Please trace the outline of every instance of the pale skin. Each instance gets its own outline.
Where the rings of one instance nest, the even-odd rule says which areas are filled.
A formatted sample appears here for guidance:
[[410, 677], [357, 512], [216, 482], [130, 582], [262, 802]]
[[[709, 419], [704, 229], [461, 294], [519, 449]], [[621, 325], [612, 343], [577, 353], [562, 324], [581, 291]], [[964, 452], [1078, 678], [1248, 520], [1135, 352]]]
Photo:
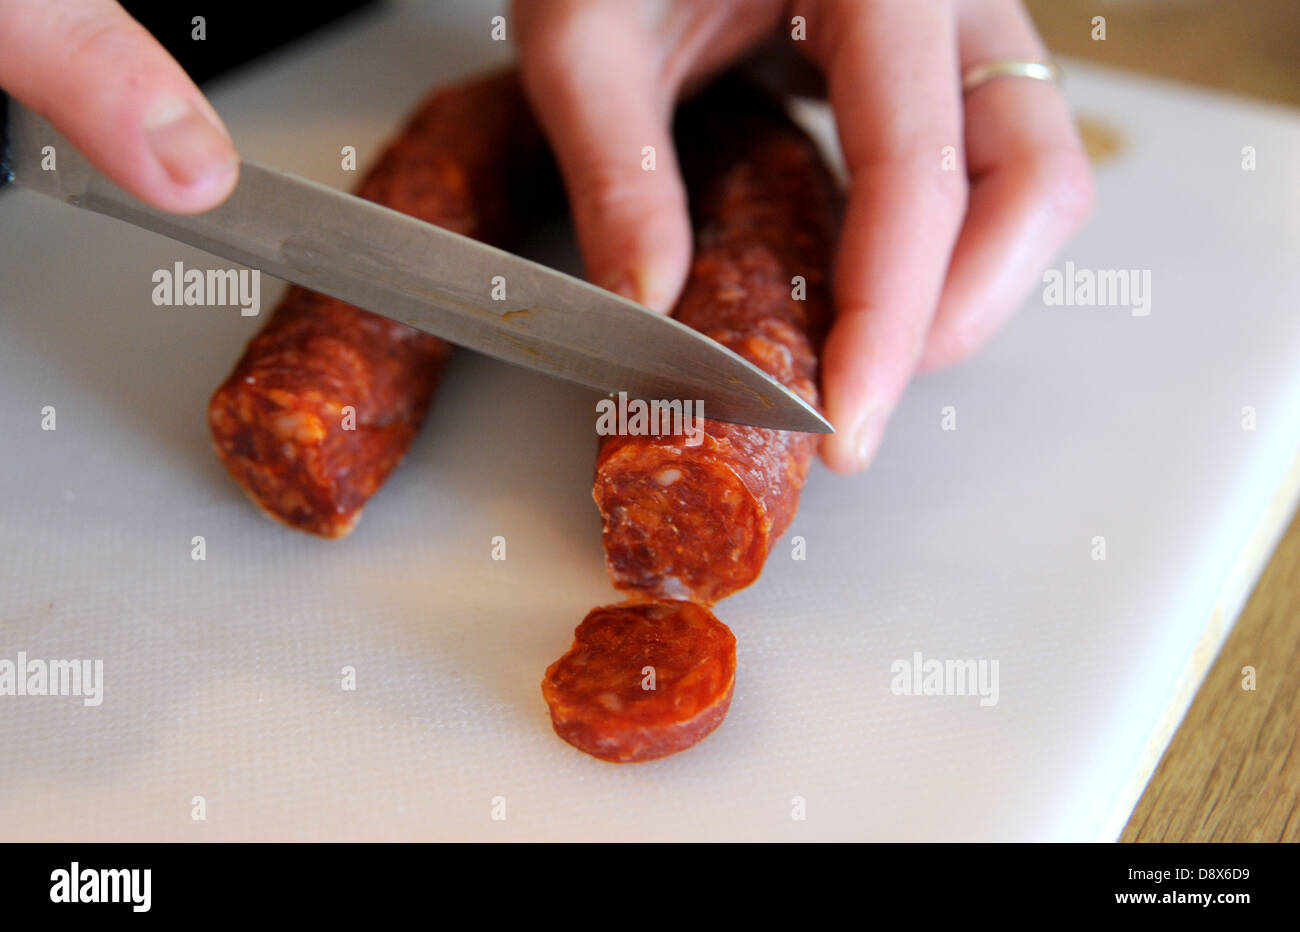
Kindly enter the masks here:
[[[850, 177], [845, 224], [835, 260], [835, 320], [822, 357], [822, 384], [826, 413], [838, 431], [820, 446], [824, 462], [839, 473], [863, 470], [876, 454], [889, 418], [914, 374], [962, 360], [986, 342], [1016, 309], [1059, 247], [1085, 218], [1093, 201], [1090, 171], [1073, 120], [1056, 86], [1025, 78], [998, 78], [962, 95], [961, 74], [974, 65], [1001, 59], [1044, 60], [1048, 55], [1018, 0], [515, 0], [509, 19], [530, 99], [559, 158], [589, 279], [660, 311], [670, 310], [689, 270], [692, 235], [670, 133], [672, 107], [681, 95], [778, 34], [823, 73]], [[238, 156], [222, 121], [174, 60], [112, 0], [0, 0], [0, 86], [48, 118], [113, 180], [144, 200], [168, 211], [199, 212], [221, 203], [237, 183]], [[642, 170], [643, 147], [656, 150], [656, 171]], [[803, 17], [805, 39], [790, 40], [793, 17]]]

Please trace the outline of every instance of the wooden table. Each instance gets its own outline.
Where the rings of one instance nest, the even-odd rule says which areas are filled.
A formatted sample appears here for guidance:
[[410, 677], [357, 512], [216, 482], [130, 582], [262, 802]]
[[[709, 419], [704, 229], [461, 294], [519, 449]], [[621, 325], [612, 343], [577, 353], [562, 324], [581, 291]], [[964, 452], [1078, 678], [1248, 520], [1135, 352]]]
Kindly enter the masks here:
[[[1241, 616], [1171, 742], [1121, 837], [1125, 841], [1300, 841], [1300, 623], [1300, 520], [1298, 516], [1284, 535]], [[1047, 43], [1054, 52], [1300, 107], [1300, 2], [1283, 0], [1031, 0], [1027, 4]], [[1106, 40], [1092, 39], [1094, 16], [1106, 18]], [[1243, 688], [1246, 666], [1255, 669], [1254, 690]]]

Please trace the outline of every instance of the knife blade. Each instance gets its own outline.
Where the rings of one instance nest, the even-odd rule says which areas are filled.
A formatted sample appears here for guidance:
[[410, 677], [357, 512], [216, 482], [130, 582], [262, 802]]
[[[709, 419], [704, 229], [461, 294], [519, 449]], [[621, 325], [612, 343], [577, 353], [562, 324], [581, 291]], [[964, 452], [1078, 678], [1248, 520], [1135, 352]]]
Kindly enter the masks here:
[[[225, 203], [200, 215], [173, 215], [148, 206], [106, 179], [44, 119], [12, 100], [9, 104], [8, 143], [0, 171], [19, 186], [141, 227], [390, 318], [509, 363], [629, 398], [703, 401], [707, 417], [768, 428], [819, 433], [834, 432], [830, 424], [815, 408], [740, 356], [683, 324], [579, 279], [316, 182], [247, 161], [241, 163], [239, 184]], [[57, 171], [42, 170], [42, 148], [53, 145], [57, 154]]]

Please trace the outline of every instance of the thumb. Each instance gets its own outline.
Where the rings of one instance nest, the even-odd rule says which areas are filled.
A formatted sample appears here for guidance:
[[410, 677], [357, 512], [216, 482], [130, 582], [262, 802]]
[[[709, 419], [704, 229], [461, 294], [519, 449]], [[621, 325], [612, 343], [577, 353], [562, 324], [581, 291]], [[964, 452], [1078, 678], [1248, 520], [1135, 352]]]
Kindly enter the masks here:
[[641, 32], [632, 18], [620, 17], [612, 7], [577, 6], [567, 16], [539, 18], [521, 30], [521, 57], [525, 87], [555, 152], [565, 183], [589, 280], [662, 312], [671, 309], [685, 280], [691, 256], [691, 231], [684, 187], [670, 136], [671, 93], [661, 86], [649, 34]]
[[0, 0], [0, 84], [26, 105], [44, 116], [113, 181], [144, 201], [165, 210], [190, 214], [215, 207], [232, 192], [238, 177], [238, 156], [224, 125], [191, 80], [155, 39], [113, 0]]

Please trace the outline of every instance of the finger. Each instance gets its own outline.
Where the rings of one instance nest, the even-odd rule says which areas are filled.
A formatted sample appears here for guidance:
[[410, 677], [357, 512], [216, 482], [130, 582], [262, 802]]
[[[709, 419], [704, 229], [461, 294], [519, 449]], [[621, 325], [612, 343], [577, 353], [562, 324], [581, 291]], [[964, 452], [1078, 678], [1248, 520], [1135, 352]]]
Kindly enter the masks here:
[[525, 2], [518, 6], [523, 81], [557, 157], [572, 207], [577, 237], [590, 281], [664, 312], [671, 307], [685, 279], [691, 254], [691, 232], [684, 189], [670, 134], [671, 89], [663, 87], [648, 29], [616, 4], [551, 4], [542, 11]]
[[[967, 95], [965, 141], [971, 196], [966, 221], [958, 239], [945, 287], [920, 366], [928, 370], [957, 361], [984, 343], [1015, 311], [1052, 256], [1087, 214], [1093, 195], [1088, 162], [1064, 98], [1053, 84], [1024, 78], [998, 78], [977, 87]], [[1003, 59], [1045, 60], [1047, 54], [1022, 8], [1013, 0], [964, 3], [958, 19], [962, 68]]]
[[234, 189], [238, 173], [238, 157], [227, 130], [192, 81], [151, 35], [112, 0], [0, 0], [0, 84], [30, 108], [42, 114], [111, 179], [134, 195], [159, 208], [184, 213], [203, 211], [217, 205]]
[[822, 457], [831, 469], [848, 473], [864, 468], [875, 453], [889, 415], [899, 400], [922, 350], [966, 203], [965, 173], [942, 170], [944, 148], [952, 146], [960, 163], [961, 112], [954, 18], [947, 3], [917, 3], [913, 0], [883, 0], [870, 4], [848, 3], [830, 8], [819, 21], [819, 6], [807, 6], [809, 52], [826, 69], [832, 106], [852, 183], [835, 273], [836, 317], [823, 353], [822, 378], [828, 416], [838, 431], [822, 441]]

